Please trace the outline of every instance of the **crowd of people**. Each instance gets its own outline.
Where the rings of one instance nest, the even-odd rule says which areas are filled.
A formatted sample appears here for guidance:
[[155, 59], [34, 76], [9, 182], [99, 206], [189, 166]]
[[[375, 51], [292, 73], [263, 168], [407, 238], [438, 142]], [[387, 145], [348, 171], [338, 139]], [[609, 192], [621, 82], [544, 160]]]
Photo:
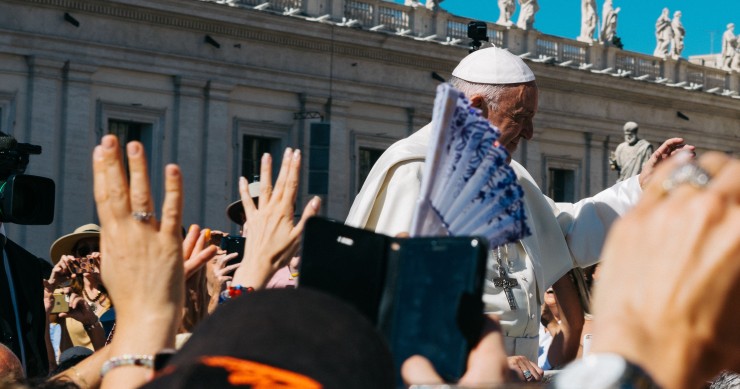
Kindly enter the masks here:
[[[183, 182], [178, 165], [166, 165], [164, 176], [165, 193], [159, 218], [155, 215], [144, 149], [139, 141], [121, 145], [115, 136], [106, 134], [92, 152], [93, 190], [100, 226], [87, 224], [53, 242], [50, 251], [53, 268], [39, 271], [42, 276], [23, 280], [30, 289], [37, 287], [39, 315], [30, 315], [37, 324], [33, 331], [18, 331], [21, 341], [0, 349], [0, 386], [137, 388], [178, 387], [325, 388], [393, 388], [399, 373], [408, 386], [446, 384], [424, 355], [412, 356], [397, 373], [386, 341], [363, 315], [337, 298], [299, 286], [299, 249], [305, 220], [320, 213], [321, 199], [315, 196], [295, 218], [302, 157], [300, 150], [286, 149], [274, 184], [271, 154], [262, 156], [259, 184], [239, 179], [240, 202], [230, 206], [229, 217], [242, 226], [243, 255], [224, 251], [216, 244], [225, 234], [195, 225], [182, 228]], [[723, 371], [740, 371], [740, 311], [732, 307], [740, 295], [740, 162], [726, 154], [709, 152], [695, 160], [692, 147], [673, 137], [657, 148], [643, 165], [641, 173], [576, 204], [556, 203], [544, 196], [524, 166], [510, 160], [522, 186], [533, 235], [493, 250], [487, 270], [493, 274], [506, 273], [518, 281], [513, 304], [487, 276], [483, 298], [484, 329], [469, 355], [466, 373], [455, 383], [462, 387], [491, 387], [513, 381], [542, 382], [555, 369], [555, 387], [701, 387]], [[453, 72], [452, 82], [501, 133], [499, 142], [512, 154], [521, 142], [531, 140], [539, 96], [534, 75], [522, 60], [502, 49], [490, 48], [471, 53]], [[413, 204], [419, 189], [425, 154], [408, 150], [427, 150], [428, 127], [391, 147], [369, 174], [346, 223], [395, 236], [408, 231]], [[580, 269], [597, 264], [593, 296], [579, 283]]]

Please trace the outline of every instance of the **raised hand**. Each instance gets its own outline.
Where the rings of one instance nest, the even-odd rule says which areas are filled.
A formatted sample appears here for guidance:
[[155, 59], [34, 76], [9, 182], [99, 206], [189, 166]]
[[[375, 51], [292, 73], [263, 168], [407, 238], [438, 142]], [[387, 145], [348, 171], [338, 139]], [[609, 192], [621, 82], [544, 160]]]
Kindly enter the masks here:
[[687, 152], [694, 156], [695, 156], [695, 146], [691, 145], [686, 145], [683, 138], [670, 138], [663, 143], [659, 148], [655, 150], [647, 162], [643, 166], [640, 174], [638, 178], [641, 188], [645, 189], [649, 183], [656, 167], [668, 158], [681, 152]]
[[320, 206], [320, 198], [314, 197], [306, 206], [299, 222], [294, 224], [295, 204], [300, 176], [301, 151], [288, 148], [284, 154], [280, 171], [274, 187], [272, 187], [272, 157], [268, 154], [263, 155], [261, 163], [261, 172], [259, 206], [256, 207], [249, 193], [247, 180], [243, 177], [239, 180], [239, 189], [247, 220], [248, 237], [246, 241], [245, 254], [241, 265], [234, 274], [233, 283], [244, 287], [263, 288], [278, 269], [286, 265], [297, 252], [300, 238], [305, 222], [309, 217], [317, 214]]
[[[160, 223], [154, 216], [146, 160], [142, 143], [132, 142], [126, 146], [130, 181], [124, 169], [121, 149], [115, 135], [105, 135], [93, 153], [94, 195], [102, 228], [100, 238], [102, 257], [101, 267], [103, 281], [116, 307], [116, 333], [108, 352], [112, 357], [127, 354], [156, 354], [160, 349], [174, 347], [175, 334], [181, 318], [184, 299], [184, 275], [182, 237], [182, 180], [179, 168], [175, 164], [165, 167], [165, 195]], [[150, 371], [136, 366], [114, 368], [104, 377], [103, 387], [122, 385], [132, 387], [144, 382]]]

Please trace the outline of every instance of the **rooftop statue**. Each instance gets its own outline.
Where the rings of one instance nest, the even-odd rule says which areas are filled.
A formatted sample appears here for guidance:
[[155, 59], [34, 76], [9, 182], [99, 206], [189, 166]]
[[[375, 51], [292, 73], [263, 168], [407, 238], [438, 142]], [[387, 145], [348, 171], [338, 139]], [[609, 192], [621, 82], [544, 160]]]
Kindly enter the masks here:
[[672, 21], [673, 39], [671, 51], [672, 55], [674, 59], [680, 58], [682, 52], [684, 48], [684, 44], [685, 30], [680, 20], [682, 15], [681, 11], [676, 11]]
[[582, 5], [581, 12], [582, 10], [581, 32], [578, 38], [579, 41], [589, 42], [589, 43], [594, 41], [594, 35], [598, 21], [598, 16], [596, 10], [596, 0], [582, 0]]
[[727, 28], [722, 38], [722, 48], [720, 56], [720, 60], [718, 64], [718, 67], [725, 70], [730, 70], [733, 63], [733, 58], [737, 56], [736, 50], [738, 46], [738, 43], [734, 34], [734, 23], [727, 24]]
[[518, 0], [520, 5], [520, 11], [517, 23], [517, 27], [524, 29], [533, 29], [533, 25], [535, 20], [535, 13], [539, 10], [539, 6], [536, 0]]
[[669, 47], [673, 38], [673, 30], [671, 24], [671, 20], [669, 17], [669, 8], [664, 8], [660, 16], [657, 20], [655, 29], [657, 43], [653, 56], [664, 58], [669, 55]]
[[516, 8], [514, 0], [498, 0], [498, 5], [500, 13], [499, 18], [496, 23], [501, 25], [508, 26], [514, 25], [513, 24], [512, 18]]
[[612, 0], [605, 0], [602, 10], [602, 28], [600, 34], [600, 40], [606, 44], [611, 44], [613, 41], [616, 34], [617, 22], [618, 14], [622, 8], [617, 7], [616, 10], [613, 6]]

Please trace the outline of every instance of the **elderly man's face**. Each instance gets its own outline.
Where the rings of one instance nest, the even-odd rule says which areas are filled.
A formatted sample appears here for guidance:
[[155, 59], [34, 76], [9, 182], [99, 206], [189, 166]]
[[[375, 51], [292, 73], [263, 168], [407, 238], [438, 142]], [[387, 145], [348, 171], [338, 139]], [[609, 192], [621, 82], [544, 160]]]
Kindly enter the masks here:
[[484, 113], [489, 121], [501, 131], [501, 135], [499, 141], [508, 151], [512, 155], [516, 150], [521, 139], [530, 140], [533, 136], [533, 119], [536, 113], [538, 105], [538, 88], [534, 82], [508, 87], [500, 96], [496, 110], [487, 109]]

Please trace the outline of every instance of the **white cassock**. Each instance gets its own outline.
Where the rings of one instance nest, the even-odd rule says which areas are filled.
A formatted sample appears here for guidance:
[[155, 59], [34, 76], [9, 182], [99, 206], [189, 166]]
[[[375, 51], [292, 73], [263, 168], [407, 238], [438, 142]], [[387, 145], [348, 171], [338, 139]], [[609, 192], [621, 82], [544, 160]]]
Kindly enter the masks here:
[[[502, 288], [494, 286], [492, 279], [499, 276], [497, 260], [490, 254], [483, 299], [486, 313], [496, 313], [500, 318], [508, 355], [524, 355], [533, 361], [537, 361], [539, 319], [542, 293], [568, 271], [574, 267], [586, 267], [597, 262], [608, 230], [612, 223], [635, 204], [642, 193], [637, 177], [633, 177], [577, 203], [556, 203], [544, 195], [526, 169], [513, 160], [511, 164], [525, 193], [524, 204], [532, 235], [502, 248], [504, 266], [509, 277], [515, 277], [519, 285], [512, 289], [516, 302], [516, 309], [511, 309]], [[421, 183], [425, 156], [432, 127], [428, 125], [409, 137], [393, 144], [375, 164], [354, 202], [346, 221], [347, 225], [363, 228], [392, 236], [409, 230]]]

